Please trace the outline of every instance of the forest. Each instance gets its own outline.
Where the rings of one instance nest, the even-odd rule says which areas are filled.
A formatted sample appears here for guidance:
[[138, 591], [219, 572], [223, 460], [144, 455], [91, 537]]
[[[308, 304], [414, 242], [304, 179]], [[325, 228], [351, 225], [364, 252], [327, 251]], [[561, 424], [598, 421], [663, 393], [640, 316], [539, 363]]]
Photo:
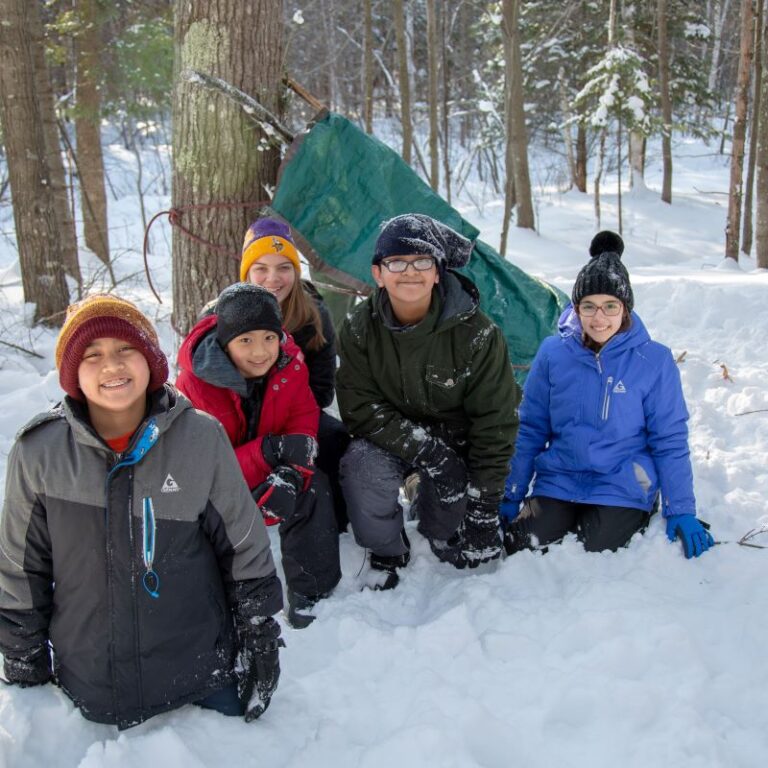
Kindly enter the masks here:
[[[26, 302], [35, 303], [35, 322], [58, 326], [73, 294], [84, 290], [77, 255], [83, 246], [98, 256], [113, 284], [110, 243], [110, 176], [103, 159], [103, 143], [118, 142], [137, 159], [136, 187], [145, 228], [157, 211], [144, 202], [150, 193], [170, 194], [179, 236], [173, 238], [173, 327], [183, 333], [204, 304], [234, 278], [239, 239], [257, 204], [270, 201], [289, 138], [324, 108], [344, 115], [368, 133], [384, 139], [448, 204], [465, 190], [467, 179], [477, 178], [505, 202], [505, 215], [498, 249], [505, 255], [511, 226], [536, 230], [536, 190], [529, 172], [529, 153], [543, 148], [548, 152], [547, 183], [591, 195], [597, 228], [601, 225], [600, 184], [607, 173], [616, 173], [621, 232], [621, 192], [643, 186], [648, 140], [659, 138], [663, 160], [662, 200], [673, 206], [674, 140], [685, 135], [702, 138], [713, 153], [730, 154], [725, 256], [753, 255], [759, 266], [768, 268], [768, 77], [763, 79], [766, 28], [763, 0], [567, 0], [563, 2], [450, 0], [313, 0], [304, 4], [271, 0], [206, 2], [174, 0], [0, 0], [0, 123], [0, 210], [13, 206], [13, 231], [4, 232], [18, 250]], [[171, 155], [170, 172], [142, 169], [143, 150]], [[227, 88], [265, 108], [257, 119]], [[194, 72], [214, 79], [218, 86], [204, 83]]]

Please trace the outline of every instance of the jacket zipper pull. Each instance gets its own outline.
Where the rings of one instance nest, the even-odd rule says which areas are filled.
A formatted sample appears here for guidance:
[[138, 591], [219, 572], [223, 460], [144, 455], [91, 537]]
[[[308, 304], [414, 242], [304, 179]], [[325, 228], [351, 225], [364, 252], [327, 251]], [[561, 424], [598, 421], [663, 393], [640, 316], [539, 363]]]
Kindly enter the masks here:
[[159, 590], [160, 582], [159, 577], [153, 568], [153, 563], [155, 551], [155, 541], [156, 525], [154, 509], [151, 497], [143, 497], [142, 553], [145, 570], [142, 580], [144, 588], [153, 599], [159, 598]]

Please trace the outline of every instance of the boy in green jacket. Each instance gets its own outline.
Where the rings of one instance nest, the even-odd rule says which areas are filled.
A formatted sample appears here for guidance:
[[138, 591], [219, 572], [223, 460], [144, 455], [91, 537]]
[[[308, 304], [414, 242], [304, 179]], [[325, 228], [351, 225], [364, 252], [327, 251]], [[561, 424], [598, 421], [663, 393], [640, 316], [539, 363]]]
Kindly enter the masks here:
[[520, 397], [501, 330], [479, 309], [477, 288], [465, 277], [452, 270], [468, 263], [473, 243], [444, 225], [423, 214], [403, 214], [384, 223], [375, 248], [371, 271], [378, 288], [350, 314], [339, 332], [340, 367], [337, 376], [337, 395], [341, 416], [354, 438], [341, 462], [341, 480], [356, 541], [371, 552], [370, 566], [383, 574], [375, 587], [389, 590], [398, 584], [397, 569], [408, 565], [409, 547], [398, 497], [405, 478], [416, 473], [419, 481], [411, 509], [419, 518], [418, 531], [427, 538], [436, 557], [461, 569], [499, 558], [501, 549], [497, 515], [518, 426], [517, 408]]

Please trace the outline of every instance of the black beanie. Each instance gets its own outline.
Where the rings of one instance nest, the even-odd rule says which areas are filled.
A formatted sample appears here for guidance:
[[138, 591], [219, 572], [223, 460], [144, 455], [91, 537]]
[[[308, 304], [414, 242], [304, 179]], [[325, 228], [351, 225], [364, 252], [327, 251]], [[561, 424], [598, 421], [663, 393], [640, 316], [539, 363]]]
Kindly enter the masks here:
[[600, 231], [592, 240], [589, 251], [592, 259], [580, 270], [572, 291], [572, 304], [577, 307], [584, 297], [599, 294], [614, 296], [623, 303], [630, 313], [634, 307], [634, 298], [628, 272], [621, 261], [624, 245], [622, 238], [616, 233], [609, 231]]
[[261, 286], [248, 283], [238, 283], [228, 287], [221, 292], [216, 304], [217, 326], [217, 340], [223, 349], [233, 338], [254, 330], [270, 330], [282, 335], [282, 319], [279, 304], [275, 296], [269, 291]]
[[473, 246], [472, 242], [446, 225], [424, 214], [411, 213], [400, 215], [382, 223], [382, 228], [376, 243], [372, 263], [377, 266], [383, 259], [391, 256], [420, 255], [432, 256], [440, 267], [460, 268], [466, 265], [469, 261]]

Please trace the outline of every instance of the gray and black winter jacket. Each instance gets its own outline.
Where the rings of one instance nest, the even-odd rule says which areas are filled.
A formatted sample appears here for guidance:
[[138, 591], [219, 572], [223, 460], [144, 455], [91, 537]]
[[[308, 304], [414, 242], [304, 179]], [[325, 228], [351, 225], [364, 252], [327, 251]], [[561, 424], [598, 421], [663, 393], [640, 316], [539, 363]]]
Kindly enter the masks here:
[[89, 719], [125, 728], [189, 701], [196, 701], [233, 681], [237, 646], [233, 619], [272, 615], [282, 607], [282, 596], [261, 514], [254, 504], [225, 433], [216, 420], [196, 410], [174, 388], [168, 386], [152, 396], [148, 415], [124, 454], [116, 455], [90, 427], [82, 405], [69, 398], [23, 427], [9, 457], [4, 508], [0, 522], [0, 650], [11, 656], [24, 656], [51, 643], [54, 678]]

